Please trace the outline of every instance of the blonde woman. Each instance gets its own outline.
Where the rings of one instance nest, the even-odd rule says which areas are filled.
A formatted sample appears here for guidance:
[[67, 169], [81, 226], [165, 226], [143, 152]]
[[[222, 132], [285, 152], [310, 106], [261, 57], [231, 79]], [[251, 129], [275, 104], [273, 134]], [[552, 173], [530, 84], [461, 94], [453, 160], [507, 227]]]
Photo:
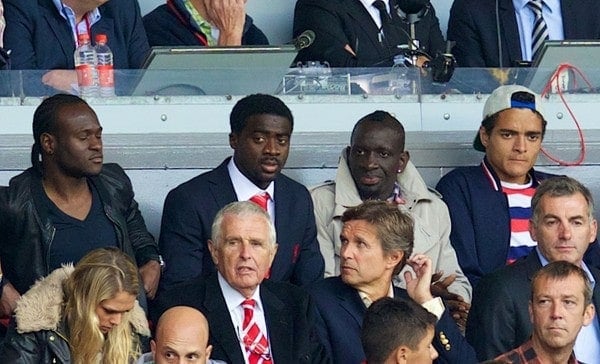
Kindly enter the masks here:
[[39, 281], [18, 301], [14, 319], [0, 351], [0, 363], [91, 363], [124, 364], [134, 362], [141, 354], [140, 342], [141, 338], [150, 334], [144, 312], [135, 299], [140, 287], [136, 265], [123, 252], [114, 248], [94, 250], [81, 259], [75, 268], [71, 266], [65, 266], [54, 271], [48, 276]]

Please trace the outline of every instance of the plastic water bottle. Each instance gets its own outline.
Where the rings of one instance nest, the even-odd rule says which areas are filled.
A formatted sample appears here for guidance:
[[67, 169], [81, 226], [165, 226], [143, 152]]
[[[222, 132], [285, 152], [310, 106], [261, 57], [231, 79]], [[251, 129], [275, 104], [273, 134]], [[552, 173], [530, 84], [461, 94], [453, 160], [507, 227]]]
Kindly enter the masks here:
[[115, 96], [113, 60], [113, 54], [107, 44], [107, 36], [104, 34], [97, 34], [95, 38], [96, 44], [95, 48], [97, 57], [97, 63], [98, 79], [100, 94], [101, 97], [108, 97]]
[[79, 34], [78, 39], [79, 45], [76, 49], [74, 55], [74, 60], [78, 83], [79, 93], [80, 97], [94, 97], [98, 96], [97, 77], [97, 71], [96, 67], [97, 59], [96, 52], [90, 41], [89, 34]]

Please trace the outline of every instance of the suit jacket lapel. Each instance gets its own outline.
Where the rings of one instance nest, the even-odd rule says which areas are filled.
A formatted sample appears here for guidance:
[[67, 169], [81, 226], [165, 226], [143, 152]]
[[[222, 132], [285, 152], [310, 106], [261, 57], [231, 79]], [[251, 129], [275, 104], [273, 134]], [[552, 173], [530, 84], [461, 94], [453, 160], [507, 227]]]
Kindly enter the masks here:
[[[516, 22], [515, 10], [511, 0], [500, 0], [499, 8], [500, 16], [500, 28], [502, 31], [504, 42], [502, 45], [504, 54], [503, 57], [503, 63], [507, 60], [519, 60], [523, 59], [521, 52], [520, 39], [518, 30], [518, 26]], [[504, 64], [503, 67], [512, 67], [512, 64]]]
[[213, 274], [206, 280], [206, 292], [204, 305], [208, 311], [207, 315], [209, 316], [208, 320], [211, 324], [210, 331], [210, 335], [213, 339], [211, 343], [215, 348], [220, 347], [220, 349], [227, 357], [227, 362], [234, 363], [244, 363], [243, 353], [241, 352], [240, 343], [237, 337], [236, 331], [230, 318], [226, 303], [218, 283], [217, 275]]
[[218, 206], [223, 207], [232, 202], [237, 201], [237, 197], [230, 177], [228, 172], [227, 165], [232, 157], [229, 157], [221, 163], [218, 167], [213, 170], [213, 173], [209, 177], [210, 187], [209, 187], [211, 195], [214, 197]]
[[358, 327], [361, 327], [365, 312], [366, 312], [366, 307], [362, 301], [357, 291], [353, 288], [347, 285], [342, 283], [344, 289], [339, 292], [337, 296], [339, 300], [338, 303], [350, 316], [354, 318]]
[[287, 311], [282, 301], [268, 289], [267, 284], [262, 284], [260, 290], [261, 299], [265, 312], [265, 317], [272, 354], [275, 362], [285, 363], [294, 361], [290, 348], [294, 346], [293, 339], [293, 324], [289, 320], [291, 316]]
[[[378, 35], [379, 33], [379, 29], [373, 20], [371, 16], [359, 0], [346, 0], [345, 3], [347, 6], [346, 10], [349, 16], [355, 20], [354, 24], [355, 24], [362, 29], [363, 35], [367, 36], [373, 44], [374, 47], [380, 47]], [[353, 50], [360, 53], [361, 47], [359, 43], [358, 48]], [[349, 45], [353, 48], [357, 45]]]
[[[59, 14], [58, 10], [52, 1], [53, 0], [39, 0], [40, 9], [50, 29], [54, 33], [61, 51], [62, 51], [66, 58], [72, 60], [75, 49], [75, 40], [69, 23]], [[70, 67], [70, 68], [74, 68], [74, 62], [70, 60]]]
[[587, 266], [594, 278], [595, 282], [593, 290], [593, 293], [592, 300], [596, 310], [596, 319], [600, 324], [600, 317], [599, 313], [600, 307], [600, 271], [594, 267]]

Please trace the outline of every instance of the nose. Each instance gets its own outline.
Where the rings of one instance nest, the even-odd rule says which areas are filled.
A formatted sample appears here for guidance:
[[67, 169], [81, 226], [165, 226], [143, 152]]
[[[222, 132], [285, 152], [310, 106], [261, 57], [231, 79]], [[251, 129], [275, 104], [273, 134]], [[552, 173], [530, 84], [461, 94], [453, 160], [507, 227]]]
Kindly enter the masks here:
[[373, 169], [378, 167], [378, 160], [377, 160], [375, 152], [367, 152], [365, 158], [366, 165], [368, 169]]
[[553, 320], [561, 319], [563, 316], [563, 312], [562, 314], [563, 309], [561, 304], [559, 303], [553, 303], [551, 309], [551, 316]]
[[280, 153], [280, 146], [278, 141], [276, 137], [269, 137], [271, 138], [267, 138], [266, 144], [264, 150], [265, 154], [272, 155], [279, 155]]
[[353, 250], [350, 243], [346, 243], [341, 246], [340, 253], [340, 257], [342, 257], [344, 259], [348, 259], [352, 257]]
[[243, 242], [240, 246], [240, 257], [244, 259], [249, 259], [251, 256], [250, 252], [251, 248], [251, 244], [248, 242]]
[[430, 345], [430, 357], [432, 361], [433, 361], [439, 357], [439, 355], [437, 351], [433, 345]]
[[528, 138], [524, 135], [519, 135], [515, 138], [513, 148], [514, 150], [522, 153], [526, 152], [527, 148], [526, 138]]
[[571, 231], [571, 226], [567, 223], [561, 223], [559, 229], [559, 237], [564, 240], [569, 240], [571, 237], [572, 229]]
[[121, 313], [116, 313], [112, 315], [111, 316], [109, 321], [112, 326], [117, 326], [121, 323], [123, 314]]
[[102, 139], [98, 137], [94, 136], [91, 137], [90, 145], [90, 149], [100, 151], [102, 148]]

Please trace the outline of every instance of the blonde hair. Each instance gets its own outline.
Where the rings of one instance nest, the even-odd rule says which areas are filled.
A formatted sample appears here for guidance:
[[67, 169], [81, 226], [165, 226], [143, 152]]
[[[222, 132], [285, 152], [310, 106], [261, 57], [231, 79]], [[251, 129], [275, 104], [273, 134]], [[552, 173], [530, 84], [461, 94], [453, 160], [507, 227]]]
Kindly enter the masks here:
[[119, 292], [125, 292], [137, 296], [139, 289], [139, 284], [137, 268], [130, 258], [116, 248], [105, 248], [92, 251], [82, 258], [71, 275], [64, 283], [65, 304], [64, 313], [68, 327], [68, 332], [72, 362], [78, 364], [96, 363], [117, 364], [126, 364], [136, 360], [140, 353], [139, 343], [135, 338], [130, 322], [130, 312], [124, 313], [120, 324], [115, 327], [105, 335], [100, 330], [96, 309], [102, 301], [114, 298]]

